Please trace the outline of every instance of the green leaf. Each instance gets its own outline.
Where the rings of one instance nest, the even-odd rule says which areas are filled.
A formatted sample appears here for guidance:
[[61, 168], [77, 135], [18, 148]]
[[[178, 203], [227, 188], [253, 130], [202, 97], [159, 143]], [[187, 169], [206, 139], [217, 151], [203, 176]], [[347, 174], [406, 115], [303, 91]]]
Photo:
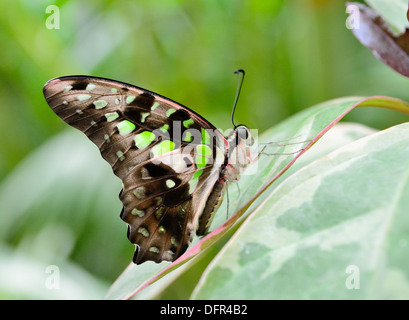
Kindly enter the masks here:
[[403, 124], [358, 140], [303, 168], [281, 183], [254, 211], [211, 263], [203, 276], [192, 297], [198, 299], [361, 299], [409, 298], [409, 257], [406, 253], [409, 240], [409, 218], [407, 214], [409, 201], [409, 124]]
[[65, 299], [101, 299], [108, 285], [107, 283], [95, 277], [80, 266], [69, 261], [59, 261], [56, 265], [56, 260], [52, 260], [45, 263], [45, 261], [39, 261], [38, 257], [10, 248], [0, 245], [0, 298], [5, 300], [10, 299], [42, 299], [46, 300]]
[[399, 33], [403, 33], [408, 26], [409, 28], [409, 23], [407, 18], [406, 13], [408, 9], [408, 1], [404, 0], [366, 0], [367, 3], [382, 16], [395, 31]]
[[276, 186], [269, 187], [275, 181], [292, 165], [297, 158], [311, 146], [346, 114], [358, 106], [375, 106], [393, 109], [409, 113], [409, 107], [406, 103], [394, 98], [384, 97], [376, 97], [366, 98], [352, 97], [333, 100], [308, 109], [290, 118], [262, 135], [260, 142], [278, 141], [296, 136], [295, 142], [305, 141], [299, 144], [280, 144], [276, 146], [270, 146], [264, 151], [276, 154], [275, 156], [261, 156], [258, 162], [248, 168], [249, 172], [254, 172], [254, 166], [258, 167], [256, 173], [251, 175], [244, 174], [239, 183], [240, 192], [235, 187], [229, 188], [229, 196], [231, 200], [229, 204], [229, 212], [235, 213], [226, 221], [226, 207], [219, 209], [213, 224], [213, 230], [202, 239], [198, 239], [184, 255], [171, 264], [164, 262], [158, 267], [152, 268], [151, 264], [144, 264], [140, 266], [131, 265], [117, 280], [111, 289], [106, 298], [122, 299], [132, 297], [138, 292], [165, 276], [172, 278], [169, 274], [187, 262], [194, 263], [207, 249], [226, 237], [233, 226], [240, 225], [252, 210], [245, 212], [257, 198], [268, 188], [270, 193]]
[[[120, 180], [112, 174], [112, 170], [108, 164], [102, 160], [97, 148], [80, 133], [73, 129], [59, 134], [29, 154], [0, 184], [0, 241], [6, 244], [10, 244], [37, 259], [37, 262], [46, 265], [72, 259], [87, 270], [94, 270], [94, 276], [114, 280], [116, 275], [120, 273], [131, 259], [134, 246], [127, 241], [123, 221], [118, 217], [122, 206], [117, 196], [121, 186]], [[109, 239], [109, 247], [104, 243]]]

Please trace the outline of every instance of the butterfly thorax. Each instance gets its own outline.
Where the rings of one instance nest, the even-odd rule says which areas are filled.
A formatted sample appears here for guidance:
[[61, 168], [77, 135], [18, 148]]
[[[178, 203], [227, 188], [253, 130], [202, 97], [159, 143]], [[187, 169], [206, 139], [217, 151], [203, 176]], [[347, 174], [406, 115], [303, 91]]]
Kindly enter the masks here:
[[243, 172], [247, 165], [253, 161], [253, 156], [251, 150], [251, 148], [254, 142], [249, 129], [243, 125], [238, 125], [235, 129], [228, 137], [228, 143], [229, 147], [224, 170], [223, 169], [221, 178], [225, 181], [235, 181], [239, 180], [240, 176]]
[[198, 228], [196, 233], [200, 236], [207, 233], [213, 219], [215, 213], [222, 203], [227, 182], [238, 181], [242, 173], [248, 164], [252, 162], [253, 156], [250, 148], [254, 142], [251, 136], [250, 131], [247, 127], [240, 125], [227, 137], [227, 145], [224, 164], [223, 164], [218, 181], [215, 184], [211, 193], [208, 198], [206, 205], [201, 215], [200, 215]]

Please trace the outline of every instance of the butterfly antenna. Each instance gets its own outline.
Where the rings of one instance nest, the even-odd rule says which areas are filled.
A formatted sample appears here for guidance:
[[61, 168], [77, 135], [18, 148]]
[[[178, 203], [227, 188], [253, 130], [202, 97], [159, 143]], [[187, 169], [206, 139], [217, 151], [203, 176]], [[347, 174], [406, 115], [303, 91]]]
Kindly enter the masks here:
[[231, 118], [234, 129], [236, 126], [234, 122], [234, 115], [238, 100], [243, 82], [245, 74], [245, 72], [243, 69], [239, 69], [233, 72], [236, 74], [241, 74], [241, 78], [239, 75], [238, 80], [236, 92]]

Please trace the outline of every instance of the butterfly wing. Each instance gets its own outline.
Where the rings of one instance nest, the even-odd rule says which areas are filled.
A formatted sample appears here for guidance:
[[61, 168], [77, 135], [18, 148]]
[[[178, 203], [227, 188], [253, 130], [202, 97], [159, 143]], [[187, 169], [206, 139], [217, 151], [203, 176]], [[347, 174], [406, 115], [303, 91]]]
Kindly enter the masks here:
[[[184, 253], [191, 241], [194, 232], [198, 227], [200, 216], [213, 189], [220, 176], [227, 150], [226, 139], [215, 127], [191, 110], [169, 99], [144, 89], [114, 80], [84, 76], [69, 76], [50, 80], [44, 87], [44, 95], [47, 102], [55, 113], [68, 124], [84, 132], [99, 148], [102, 156], [112, 167], [113, 171], [124, 183], [120, 196], [123, 206], [121, 217], [128, 225], [128, 239], [137, 246], [133, 261], [138, 264], [148, 260], [159, 262], [163, 260], [172, 261]], [[208, 223], [201, 218], [200, 224]]]

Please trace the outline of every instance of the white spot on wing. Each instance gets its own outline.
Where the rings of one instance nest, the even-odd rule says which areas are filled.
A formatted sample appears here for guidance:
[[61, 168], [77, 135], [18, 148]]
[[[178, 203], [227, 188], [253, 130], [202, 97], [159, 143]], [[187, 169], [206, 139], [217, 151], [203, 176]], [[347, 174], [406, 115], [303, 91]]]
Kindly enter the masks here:
[[128, 104], [132, 102], [137, 97], [133, 95], [130, 96], [129, 95], [126, 99], [126, 103]]
[[77, 98], [79, 101], [83, 101], [87, 100], [91, 98], [91, 96], [87, 94], [81, 94], [83, 95], [78, 95]]
[[93, 84], [91, 83], [87, 85], [86, 90], [89, 91], [93, 91], [91, 90], [95, 89], [96, 86]]
[[72, 89], [73, 87], [70, 85], [69, 85], [65, 87], [63, 92], [65, 93]]

